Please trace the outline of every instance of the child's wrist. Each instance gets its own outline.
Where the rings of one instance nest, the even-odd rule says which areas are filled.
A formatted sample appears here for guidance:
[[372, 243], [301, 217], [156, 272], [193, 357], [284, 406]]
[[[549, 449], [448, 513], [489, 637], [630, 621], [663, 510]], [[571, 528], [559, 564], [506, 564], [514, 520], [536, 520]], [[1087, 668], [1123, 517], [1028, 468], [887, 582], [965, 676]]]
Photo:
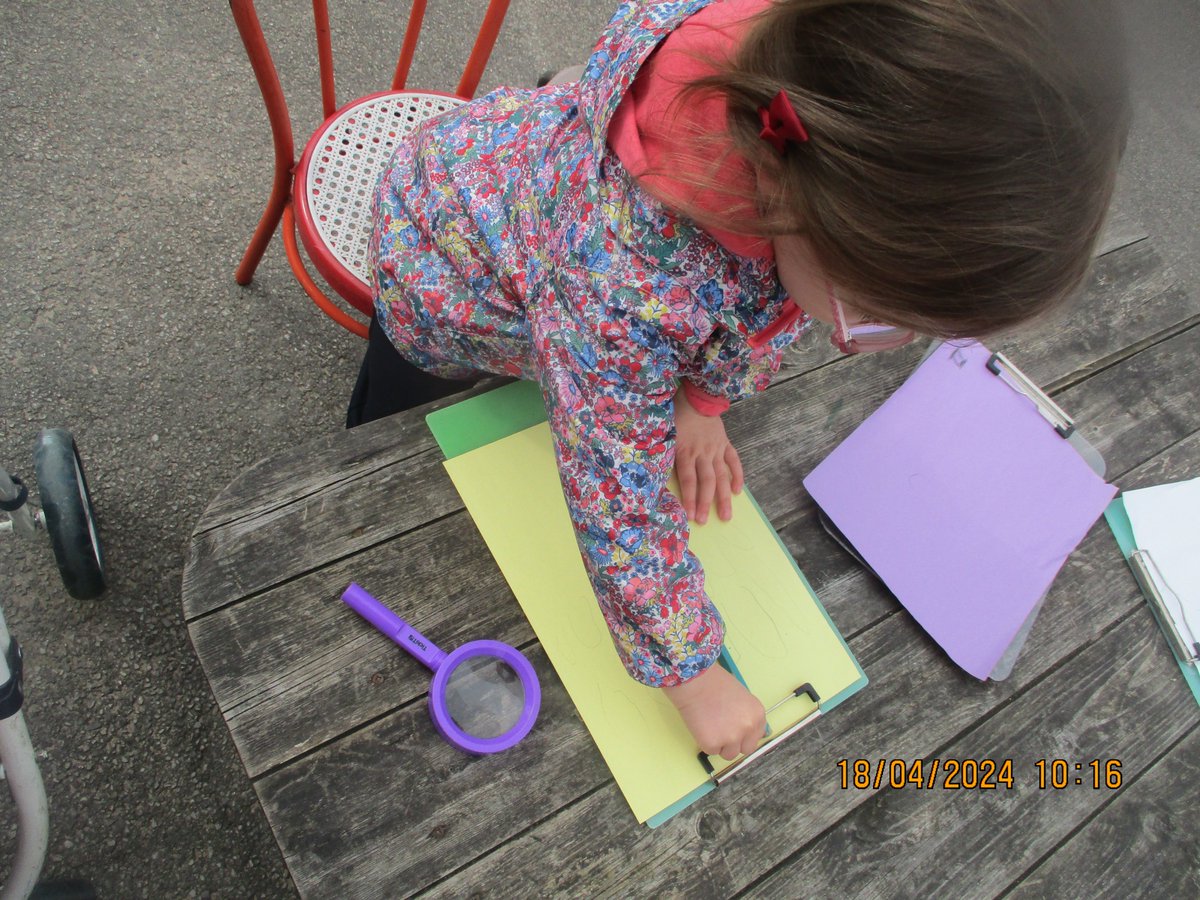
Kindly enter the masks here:
[[728, 399], [709, 394], [685, 378], [681, 380], [677, 396], [681, 395], [696, 412], [702, 415], [711, 417], [719, 416], [728, 410], [730, 404]]
[[724, 674], [724, 669], [714, 661], [712, 665], [685, 681], [680, 681], [673, 684], [663, 686], [664, 693], [678, 709], [688, 705], [693, 699], [707, 692], [711, 685], [713, 671], [719, 669]]

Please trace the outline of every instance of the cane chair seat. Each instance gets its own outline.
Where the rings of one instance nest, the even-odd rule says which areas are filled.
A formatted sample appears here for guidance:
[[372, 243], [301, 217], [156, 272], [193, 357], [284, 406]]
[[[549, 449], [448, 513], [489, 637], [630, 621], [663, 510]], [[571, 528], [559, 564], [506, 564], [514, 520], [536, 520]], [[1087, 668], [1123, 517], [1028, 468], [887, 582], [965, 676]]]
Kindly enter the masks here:
[[[412, 0], [390, 89], [338, 106], [334, 81], [331, 27], [327, 0], [312, 0], [323, 122], [311, 136], [298, 163], [295, 158], [294, 134], [286, 100], [253, 0], [229, 0], [231, 11], [265, 104], [274, 145], [274, 175], [266, 207], [236, 270], [235, 281], [248, 286], [276, 230], [282, 225], [282, 238], [290, 269], [318, 308], [345, 329], [365, 339], [369, 334], [368, 321], [373, 315], [368, 254], [372, 228], [371, 209], [374, 187], [397, 146], [424, 121], [469, 101], [474, 96], [507, 12], [509, 0], [487, 0], [480, 25], [457, 86], [452, 93], [405, 89], [426, 10], [427, 0]], [[308, 270], [315, 267], [337, 297], [330, 297]], [[461, 19], [457, 3], [446, 7], [446, 15]]]
[[297, 226], [304, 246], [315, 267], [337, 292], [365, 314], [371, 315], [370, 274], [368, 264], [372, 195], [379, 178], [400, 141], [424, 121], [463, 104], [463, 99], [446, 94], [392, 91], [367, 96], [348, 104], [323, 124], [310, 138], [296, 171], [294, 193]]

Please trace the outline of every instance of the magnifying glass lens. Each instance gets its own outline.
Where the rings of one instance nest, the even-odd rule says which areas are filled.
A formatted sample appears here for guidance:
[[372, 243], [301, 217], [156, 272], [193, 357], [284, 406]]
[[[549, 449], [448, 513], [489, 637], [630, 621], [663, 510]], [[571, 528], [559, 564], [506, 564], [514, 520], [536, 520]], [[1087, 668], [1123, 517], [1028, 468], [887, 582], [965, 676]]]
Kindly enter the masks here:
[[496, 657], [483, 655], [464, 658], [451, 672], [446, 683], [444, 698], [446, 709], [455, 724], [467, 734], [480, 739], [494, 738], [506, 734], [515, 727], [521, 717], [525, 702], [525, 688], [517, 672], [507, 663]]

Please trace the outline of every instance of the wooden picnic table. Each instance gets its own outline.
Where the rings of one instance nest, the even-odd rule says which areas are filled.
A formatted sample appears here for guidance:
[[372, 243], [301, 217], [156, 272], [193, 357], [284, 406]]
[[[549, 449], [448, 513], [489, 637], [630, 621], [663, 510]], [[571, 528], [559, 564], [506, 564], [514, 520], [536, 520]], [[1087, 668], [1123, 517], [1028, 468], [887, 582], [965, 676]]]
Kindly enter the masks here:
[[[1009, 680], [981, 684], [954, 666], [895, 601], [824, 534], [800, 480], [908, 375], [922, 349], [844, 359], [818, 338], [791, 353], [781, 376], [765, 395], [735, 406], [726, 418], [751, 488], [869, 676], [868, 687], [657, 830], [637, 824], [442, 467], [442, 457], [418, 410], [325, 437], [268, 459], [240, 475], [216, 497], [195, 527], [183, 580], [183, 604], [190, 637], [296, 884], [303, 896], [689, 896], [1196, 896], [1200, 888], [1200, 822], [1195, 803], [1200, 776], [1200, 713], [1105, 523], [1097, 523], [1058, 577]], [[1055, 327], [997, 345], [1067, 410], [1107, 461], [1109, 479], [1124, 489], [1200, 475], [1199, 303], [1177, 287], [1144, 231], [1117, 216], [1110, 225], [1087, 293]], [[476, 759], [453, 750], [432, 728], [426, 707], [427, 671], [348, 612], [338, 597], [351, 580], [362, 582], [445, 648], [485, 636], [525, 649], [544, 684], [541, 716], [531, 735], [509, 752]], [[843, 788], [839, 760], [893, 761], [1012, 760], [1013, 787], [990, 790], [928, 786]], [[1040, 787], [1036, 763], [1058, 759], [1070, 767], [1067, 787]], [[1119, 761], [1119, 788], [1091, 786], [1092, 761]]]

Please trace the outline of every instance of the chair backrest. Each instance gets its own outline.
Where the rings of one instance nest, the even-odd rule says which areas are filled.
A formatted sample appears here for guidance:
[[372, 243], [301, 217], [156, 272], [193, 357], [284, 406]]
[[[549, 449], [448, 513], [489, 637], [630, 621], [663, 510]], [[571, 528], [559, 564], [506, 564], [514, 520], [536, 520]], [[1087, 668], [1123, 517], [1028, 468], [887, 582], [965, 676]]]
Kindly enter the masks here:
[[[278, 154], [281, 130], [287, 130], [287, 144], [292, 145], [290, 122], [278, 77], [252, 0], [229, 0], [233, 15], [267, 106]], [[510, 0], [489, 0], [477, 36], [454, 94], [465, 99], [473, 98], [506, 15]], [[313, 7], [324, 119], [330, 117], [337, 109], [329, 13], [327, 0], [313, 0]], [[427, 0], [413, 0], [396, 68], [391, 83], [391, 90], [403, 90], [415, 52], [427, 7]], [[293, 155], [294, 145], [287, 148], [289, 158]]]
[[[467, 100], [473, 97], [493, 48], [507, 11], [509, 0], [490, 0], [475, 41], [454, 94]], [[327, 119], [336, 108], [330, 31], [327, 1], [314, 0], [313, 5], [316, 25], [324, 114]], [[426, 0], [413, 0], [397, 64], [391, 85], [391, 90], [403, 90], [415, 52], [427, 5]]]
[[[295, 150], [291, 121], [281, 84], [252, 0], [229, 0], [231, 10], [265, 103], [274, 141], [275, 169], [271, 192], [264, 212], [234, 275], [238, 284], [248, 285], [281, 219], [284, 225], [284, 242], [291, 268], [306, 292], [323, 311], [348, 330], [366, 338], [367, 327], [343, 311], [315, 284], [300, 258], [295, 239], [295, 219], [291, 207]], [[466, 101], [474, 95], [502, 25], [510, 0], [490, 0], [454, 95]], [[328, 123], [337, 111], [328, 5], [326, 0], [313, 0], [324, 121]], [[390, 90], [403, 91], [426, 12], [427, 0], [413, 0]], [[330, 283], [358, 310], [370, 316], [369, 291], [352, 275], [347, 275], [352, 288], [348, 292], [335, 281]], [[328, 280], [332, 276], [317, 258], [317, 267]]]

